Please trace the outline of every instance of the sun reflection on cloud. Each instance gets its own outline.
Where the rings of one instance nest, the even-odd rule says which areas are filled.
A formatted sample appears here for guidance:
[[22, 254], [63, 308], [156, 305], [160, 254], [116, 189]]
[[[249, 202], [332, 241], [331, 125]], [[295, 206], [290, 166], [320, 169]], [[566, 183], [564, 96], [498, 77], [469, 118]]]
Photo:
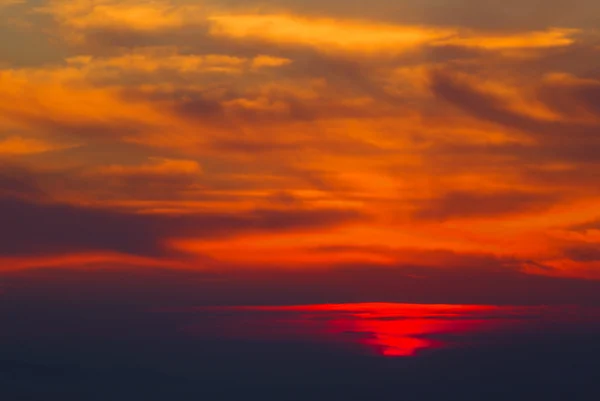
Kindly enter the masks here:
[[[209, 307], [194, 308], [193, 312], [211, 312], [213, 325], [188, 325], [185, 331], [204, 337], [214, 336], [231, 340], [306, 341], [331, 344], [335, 346], [349, 346], [360, 351], [387, 357], [403, 357], [416, 356], [424, 352], [447, 348], [469, 346], [493, 341], [499, 333], [526, 333], [534, 327], [589, 318], [590, 311], [571, 307], [524, 306], [460, 305], [442, 305], [375, 303], [329, 304], [294, 306], [269, 306]], [[597, 312], [591, 311], [592, 316], [597, 316]]]

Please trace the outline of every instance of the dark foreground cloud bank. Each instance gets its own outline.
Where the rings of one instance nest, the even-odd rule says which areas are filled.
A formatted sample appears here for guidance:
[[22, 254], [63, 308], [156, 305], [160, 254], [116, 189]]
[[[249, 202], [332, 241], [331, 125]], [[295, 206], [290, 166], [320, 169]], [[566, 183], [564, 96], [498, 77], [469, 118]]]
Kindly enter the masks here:
[[[562, 400], [593, 401], [597, 399], [597, 370], [592, 358], [599, 355], [590, 338], [573, 336], [553, 339], [542, 344], [526, 343], [505, 347], [472, 351], [450, 352], [418, 360], [385, 360], [349, 355], [316, 347], [297, 344], [273, 344], [249, 343], [245, 344], [209, 343], [198, 346], [188, 355], [197, 358], [196, 363], [184, 358], [188, 363], [186, 375], [174, 375], [151, 369], [133, 368], [110, 363], [100, 364], [86, 369], [76, 365], [50, 363], [46, 364], [5, 361], [0, 366], [3, 399], [16, 400], [131, 400], [185, 400], [208, 399], [218, 401], [262, 400], [269, 401], [305, 401], [326, 399], [335, 401], [388, 400], [432, 401], [437, 400], [546, 400]], [[560, 347], [561, 340], [572, 342], [566, 347]], [[184, 355], [187, 350], [178, 349], [177, 356]]]
[[[262, 338], [250, 335], [258, 324], [251, 313], [202, 307], [212, 292], [213, 304], [219, 304], [216, 294], [223, 294], [223, 277], [211, 274], [160, 271], [146, 272], [104, 270], [79, 274], [42, 271], [4, 275], [1, 280], [0, 319], [3, 328], [0, 339], [0, 397], [4, 400], [76, 401], [85, 400], [189, 400], [242, 401], [246, 400], [291, 401], [483, 400], [597, 400], [599, 372], [596, 366], [600, 356], [599, 326], [597, 321], [575, 319], [577, 309], [566, 309], [556, 320], [539, 324], [535, 313], [513, 317], [529, 325], [528, 331], [503, 330], [463, 339], [467, 346], [430, 352], [413, 358], [387, 358], [363, 352], [347, 343], [313, 341], [300, 330], [291, 333], [284, 319], [298, 319], [298, 314], [271, 314], [273, 321], [262, 330], [277, 328], [291, 335]], [[237, 337], [222, 335], [233, 318], [237, 319]], [[259, 301], [259, 293], [270, 292], [258, 284], [253, 297], [246, 291], [246, 302]], [[479, 319], [512, 318], [487, 311]], [[320, 288], [312, 288], [312, 295], [301, 300], [318, 299]], [[236, 283], [240, 292], [251, 284]], [[243, 302], [230, 294], [227, 300]], [[181, 308], [170, 311], [160, 307], [165, 306]], [[308, 295], [311, 289], [299, 282]]]

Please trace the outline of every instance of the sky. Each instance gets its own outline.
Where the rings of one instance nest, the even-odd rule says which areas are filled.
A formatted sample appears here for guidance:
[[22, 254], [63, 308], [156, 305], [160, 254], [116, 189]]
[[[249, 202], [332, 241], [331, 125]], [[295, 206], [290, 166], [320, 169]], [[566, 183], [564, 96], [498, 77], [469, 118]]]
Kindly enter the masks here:
[[[569, 305], [579, 307], [600, 306], [600, 29], [600, 3], [594, 0], [368, 0], [0, 0], [0, 317], [11, 329], [2, 336], [0, 350], [20, 349], [13, 356], [29, 372], [38, 372], [26, 356], [30, 350], [18, 338], [36, 339], [36, 333], [85, 332], [88, 342], [64, 352], [74, 358], [98, 339], [82, 326], [90, 313], [127, 338], [117, 323], [138, 317], [149, 325], [187, 327], [188, 316], [149, 314], [146, 309], [206, 307], [204, 314], [223, 313], [211, 308], [268, 305], [285, 309], [285, 305], [330, 305], [385, 303], [500, 306]], [[50, 352], [57, 344], [47, 340], [44, 350]], [[9, 362], [0, 372], [17, 369]], [[26, 320], [12, 327], [16, 316]], [[131, 332], [146, 333], [143, 325]], [[381, 318], [379, 307], [370, 312]]]
[[0, 3], [2, 42], [0, 46], [0, 195], [2, 223], [0, 253], [2, 270], [56, 267], [76, 269], [87, 266], [138, 266], [231, 272], [263, 270], [304, 272], [316, 276], [341, 268], [407, 271], [406, 267], [442, 274], [507, 275], [543, 282], [548, 278], [589, 281], [600, 279], [599, 153], [600, 149], [600, 67], [595, 61], [600, 53], [600, 7], [593, 1], [512, 2], [436, 1], [375, 1], [367, 3], [332, 1], [217, 1], [5, 0]]

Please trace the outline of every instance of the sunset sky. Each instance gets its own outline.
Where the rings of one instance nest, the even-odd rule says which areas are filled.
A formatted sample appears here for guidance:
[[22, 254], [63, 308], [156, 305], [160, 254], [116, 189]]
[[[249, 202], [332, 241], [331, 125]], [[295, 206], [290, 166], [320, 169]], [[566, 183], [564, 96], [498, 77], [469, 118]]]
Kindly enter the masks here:
[[[283, 336], [290, 341], [363, 345], [380, 350], [382, 355], [407, 356], [421, 350], [470, 341], [493, 332], [531, 334], [531, 327], [572, 327], [573, 321], [600, 324], [600, 312], [579, 309], [600, 306], [600, 1], [591, 0], [0, 0], [0, 386], [13, 361], [46, 363], [136, 358], [170, 368], [215, 354], [224, 371], [243, 353], [249, 366], [256, 366], [252, 351], [265, 345], [274, 367], [280, 354], [300, 358], [294, 368], [329, 365], [318, 358], [332, 357], [332, 368], [354, 366], [319, 349], [308, 363], [299, 347], [273, 351]], [[416, 372], [412, 383], [425, 383], [431, 372], [442, 372], [446, 362]], [[569, 345], [599, 350], [597, 342], [568, 341]], [[541, 347], [559, 338], [549, 334], [534, 342]], [[380, 365], [381, 377], [396, 377], [389, 365]], [[212, 349], [203, 339], [232, 342]], [[218, 383], [230, 374], [208, 369]], [[551, 400], [556, 393], [546, 388], [549, 395], [526, 400]], [[240, 338], [255, 345], [240, 352]], [[339, 398], [305, 398], [301, 401], [331, 401]], [[264, 400], [287, 401], [271, 392]], [[118, 400], [75, 396], [73, 400]], [[357, 396], [358, 401], [388, 400]], [[238, 396], [208, 400], [244, 400]]]
[[209, 270], [296, 270], [320, 272], [346, 266], [402, 269], [406, 267], [563, 277], [591, 280], [600, 278], [600, 45], [600, 6], [593, 0], [481, 2], [467, 0], [285, 1], [1, 0], [0, 5], [0, 151], [0, 264], [3, 270], [45, 267], [78, 267], [103, 264]]

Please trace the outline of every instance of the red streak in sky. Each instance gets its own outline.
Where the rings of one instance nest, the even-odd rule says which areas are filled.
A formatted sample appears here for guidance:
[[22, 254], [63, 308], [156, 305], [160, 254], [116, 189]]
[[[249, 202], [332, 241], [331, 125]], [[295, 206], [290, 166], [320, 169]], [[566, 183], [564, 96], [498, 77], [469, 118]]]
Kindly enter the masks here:
[[194, 311], [227, 311], [220, 318], [218, 326], [194, 325], [186, 328], [194, 333], [214, 335], [220, 338], [266, 340], [270, 341], [295, 340], [357, 345], [361, 348], [387, 357], [412, 356], [426, 350], [468, 345], [474, 340], [485, 341], [489, 334], [505, 331], [525, 331], [533, 325], [557, 323], [561, 320], [587, 316], [577, 308], [559, 307], [512, 307], [469, 305], [431, 305], [376, 303], [332, 304], [293, 306], [251, 306], [195, 308]]
[[310, 312], [319, 312], [336, 316], [330, 323], [329, 331], [342, 336], [350, 332], [359, 334], [358, 343], [385, 356], [411, 356], [422, 350], [443, 347], [449, 345], [441, 341], [429, 337], [433, 335], [450, 334], [458, 335], [485, 329], [491, 322], [485, 319], [475, 319], [477, 315], [490, 314], [499, 309], [493, 306], [432, 305], [397, 304], [374, 304], [318, 305], [288, 308], [280, 306], [279, 310], [303, 310], [307, 312], [304, 316], [308, 321], [315, 318]]

